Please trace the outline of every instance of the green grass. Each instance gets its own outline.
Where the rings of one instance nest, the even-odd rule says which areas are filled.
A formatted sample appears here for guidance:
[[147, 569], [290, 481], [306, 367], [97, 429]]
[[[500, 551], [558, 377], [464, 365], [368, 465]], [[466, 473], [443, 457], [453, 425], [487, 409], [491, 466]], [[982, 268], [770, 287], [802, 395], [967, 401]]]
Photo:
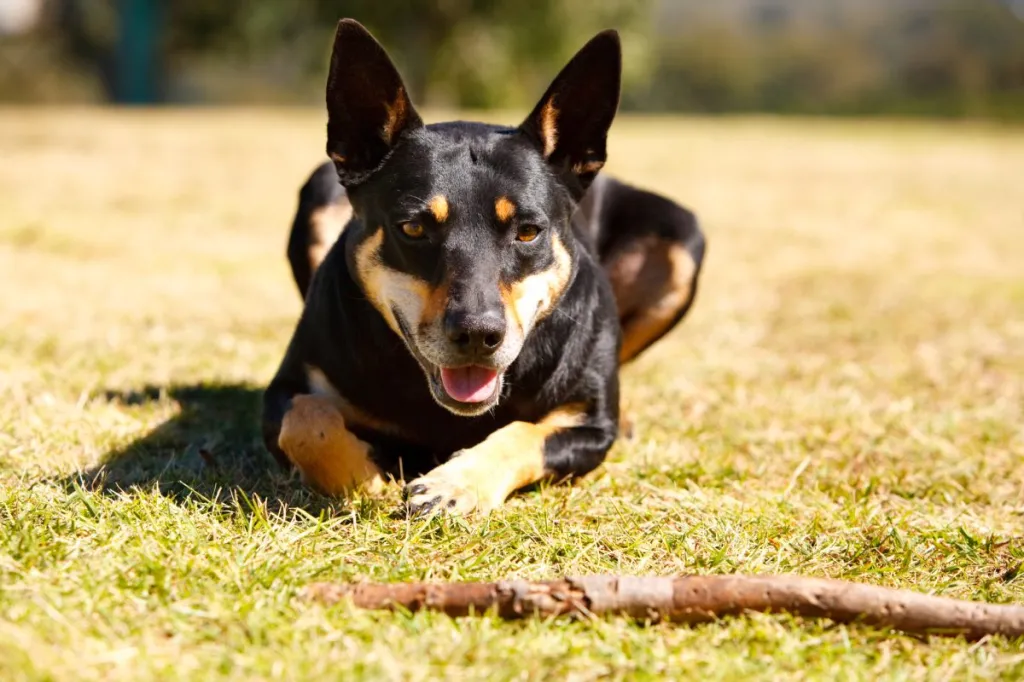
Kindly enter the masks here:
[[595, 622], [454, 620], [433, 614], [381, 614], [303, 604], [296, 595], [309, 580], [417, 580], [543, 578], [582, 573], [791, 572], [856, 580], [961, 598], [1024, 603], [1024, 291], [1024, 211], [1020, 199], [1024, 130], [951, 125], [728, 119], [622, 119], [613, 134], [611, 172], [678, 197], [701, 214], [711, 245], [698, 301], [686, 324], [624, 374], [624, 393], [639, 426], [636, 441], [617, 445], [606, 466], [576, 487], [550, 487], [520, 496], [485, 520], [408, 520], [400, 510], [399, 492], [349, 502], [323, 498], [273, 469], [258, 443], [258, 391], [273, 373], [300, 308], [282, 254], [297, 188], [323, 149], [320, 113], [278, 111], [128, 112], [0, 110], [0, 535], [0, 680], [286, 679], [664, 679], [1019, 679], [1024, 673], [1022, 641], [917, 639], [876, 629], [770, 616], [733, 619], [699, 627], [643, 626], [612, 618]]

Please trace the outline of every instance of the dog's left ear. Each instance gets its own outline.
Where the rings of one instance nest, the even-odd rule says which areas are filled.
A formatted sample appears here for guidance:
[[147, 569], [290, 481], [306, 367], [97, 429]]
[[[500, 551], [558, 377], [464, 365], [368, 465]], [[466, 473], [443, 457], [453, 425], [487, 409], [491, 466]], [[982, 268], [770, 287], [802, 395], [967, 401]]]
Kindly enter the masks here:
[[618, 32], [608, 29], [593, 37], [567, 64], [552, 83], [534, 110], [520, 128], [537, 146], [547, 161], [563, 175], [579, 199], [606, 161], [606, 138], [618, 106], [621, 76], [621, 47]]

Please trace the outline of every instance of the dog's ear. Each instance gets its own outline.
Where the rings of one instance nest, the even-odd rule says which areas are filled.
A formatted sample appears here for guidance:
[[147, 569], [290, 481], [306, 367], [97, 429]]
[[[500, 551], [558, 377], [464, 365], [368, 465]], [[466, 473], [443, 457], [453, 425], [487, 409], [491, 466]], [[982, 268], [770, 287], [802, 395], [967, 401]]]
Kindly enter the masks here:
[[546, 160], [563, 174], [578, 181], [577, 193], [581, 194], [590, 184], [606, 160], [606, 138], [618, 106], [621, 76], [621, 48], [618, 32], [609, 29], [592, 38], [567, 64], [552, 83], [534, 110], [520, 128], [537, 145]]
[[342, 19], [337, 26], [326, 90], [326, 101], [328, 113], [327, 136], [327, 153], [335, 164], [341, 183], [347, 186], [361, 183], [382, 165], [404, 134], [422, 126], [422, 120], [413, 107], [400, 75], [384, 49], [360, 23], [350, 19]]

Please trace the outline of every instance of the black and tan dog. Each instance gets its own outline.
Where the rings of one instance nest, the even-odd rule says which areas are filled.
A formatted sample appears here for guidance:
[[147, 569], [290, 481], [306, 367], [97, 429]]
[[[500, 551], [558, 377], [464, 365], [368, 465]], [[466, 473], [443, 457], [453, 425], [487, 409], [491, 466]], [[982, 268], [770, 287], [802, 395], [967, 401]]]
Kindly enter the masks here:
[[606, 137], [618, 105], [621, 63], [619, 37], [611, 30], [595, 36], [563, 69], [528, 118], [518, 128], [459, 122], [424, 125], [385, 51], [359, 23], [344, 19], [337, 28], [327, 88], [329, 158], [303, 187], [287, 253], [306, 305], [284, 359], [264, 398], [264, 442], [284, 466], [296, 466], [309, 484], [331, 494], [379, 484], [386, 476], [405, 481], [410, 510], [486, 511], [500, 505], [512, 491], [542, 480], [580, 477], [600, 465], [617, 436], [619, 427], [619, 368], [673, 328], [693, 303], [705, 242], [692, 214], [669, 200], [597, 175], [606, 160]]

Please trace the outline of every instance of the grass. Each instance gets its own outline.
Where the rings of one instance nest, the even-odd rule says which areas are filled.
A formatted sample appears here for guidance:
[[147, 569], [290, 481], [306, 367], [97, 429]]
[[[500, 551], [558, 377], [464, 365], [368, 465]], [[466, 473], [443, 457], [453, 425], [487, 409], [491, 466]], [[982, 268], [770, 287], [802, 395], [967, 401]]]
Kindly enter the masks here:
[[610, 171], [683, 200], [702, 216], [711, 246], [698, 302], [686, 324], [624, 374], [624, 392], [638, 423], [639, 438], [616, 446], [607, 465], [580, 485], [529, 492], [486, 519], [418, 521], [397, 514], [399, 494], [347, 502], [320, 497], [270, 467], [255, 425], [260, 388], [274, 371], [300, 307], [281, 254], [297, 188], [320, 155], [323, 125], [318, 111], [123, 112], [11, 109], [0, 111], [0, 594], [0, 678], [5, 680], [284, 679], [661, 679], [667, 676], [713, 679], [1019, 679], [1024, 673], [1022, 641], [920, 640], [866, 627], [758, 615], [692, 628], [638, 625], [614, 618], [591, 623], [456, 621], [432, 614], [388, 615], [306, 605], [295, 598], [307, 581], [534, 578], [583, 573], [800, 572], [996, 602], [1024, 602], [1024, 291], [1023, 130], [966, 125], [761, 120], [622, 119], [614, 131]]

